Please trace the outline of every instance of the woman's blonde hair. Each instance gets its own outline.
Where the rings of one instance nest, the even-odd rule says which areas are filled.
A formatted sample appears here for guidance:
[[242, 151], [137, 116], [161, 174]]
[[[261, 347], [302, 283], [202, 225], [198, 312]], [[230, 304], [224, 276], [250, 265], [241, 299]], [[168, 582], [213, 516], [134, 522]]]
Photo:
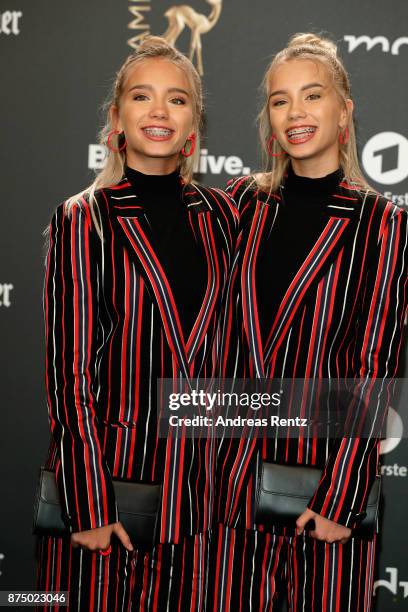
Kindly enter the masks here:
[[[196, 145], [194, 153], [189, 157], [184, 157], [180, 152], [179, 163], [180, 173], [185, 182], [191, 182], [193, 175], [193, 171], [200, 154], [200, 140], [203, 111], [203, 100], [201, 79], [190, 60], [173, 46], [166, 42], [163, 38], [155, 36], [146, 36], [137, 50], [128, 57], [117, 73], [111, 94], [105, 103], [106, 121], [99, 135], [99, 143], [106, 146], [109, 133], [114, 129], [111, 120], [111, 109], [113, 105], [119, 107], [124, 83], [130, 69], [136, 65], [146, 60], [160, 58], [173, 62], [185, 72], [190, 85], [193, 105], [193, 129], [196, 139]], [[125, 151], [113, 151], [107, 147], [106, 165], [96, 176], [94, 181], [85, 189], [67, 200], [65, 206], [65, 214], [70, 215], [72, 207], [78, 200], [85, 198], [89, 204], [91, 213], [99, 235], [101, 235], [101, 229], [100, 224], [96, 218], [94, 207], [96, 190], [117, 184], [123, 176], [126, 158]], [[123, 135], [114, 135], [110, 141], [114, 148], [118, 149], [122, 142]]]
[[[351, 96], [350, 84], [348, 75], [342, 61], [337, 54], [337, 46], [329, 39], [310, 33], [300, 33], [292, 36], [289, 41], [287, 47], [275, 55], [267, 69], [262, 82], [262, 88], [265, 98], [263, 107], [258, 117], [259, 125], [259, 132], [263, 156], [263, 173], [257, 175], [257, 183], [261, 190], [271, 193], [277, 190], [289, 165], [289, 157], [283, 153], [276, 157], [272, 156], [268, 150], [268, 144], [272, 136], [272, 132], [269, 115], [270, 78], [274, 70], [283, 63], [292, 60], [305, 60], [318, 61], [325, 67], [332, 78], [335, 89], [341, 102], [347, 110], [347, 101]], [[369, 187], [362, 173], [358, 160], [355, 129], [352, 113], [348, 110], [347, 117], [348, 140], [343, 144], [339, 144], [340, 164], [347, 181], [354, 182], [363, 189]], [[271, 149], [272, 153], [282, 153], [282, 149], [275, 138]]]

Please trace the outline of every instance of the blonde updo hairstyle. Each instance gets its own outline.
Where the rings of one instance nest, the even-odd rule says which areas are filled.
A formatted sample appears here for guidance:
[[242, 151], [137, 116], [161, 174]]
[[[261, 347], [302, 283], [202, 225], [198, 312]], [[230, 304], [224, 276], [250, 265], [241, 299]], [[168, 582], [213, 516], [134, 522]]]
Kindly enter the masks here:
[[[347, 106], [347, 99], [351, 98], [351, 92], [349, 78], [342, 61], [337, 54], [337, 47], [331, 40], [311, 33], [300, 33], [292, 36], [289, 41], [287, 47], [275, 55], [265, 73], [262, 84], [265, 102], [258, 118], [259, 124], [259, 132], [263, 156], [263, 173], [257, 175], [257, 182], [260, 189], [270, 193], [276, 191], [281, 183], [290, 161], [288, 156], [284, 154], [273, 158], [268, 151], [268, 144], [272, 136], [272, 130], [269, 115], [269, 101], [271, 76], [276, 68], [285, 62], [293, 60], [309, 60], [323, 64], [331, 78], [340, 102], [347, 110], [347, 126], [349, 137], [345, 144], [339, 144], [340, 165], [344, 173], [346, 180], [355, 182], [363, 188], [368, 188], [359, 165], [357, 152], [356, 137], [353, 117]], [[282, 149], [275, 138], [271, 149], [272, 153], [281, 153]]]
[[[116, 75], [111, 94], [105, 103], [106, 121], [99, 135], [99, 143], [106, 146], [109, 133], [114, 129], [111, 120], [111, 109], [113, 105], [119, 108], [124, 84], [129, 71], [135, 66], [149, 59], [161, 58], [172, 62], [184, 71], [190, 86], [193, 110], [193, 128], [196, 138], [196, 146], [193, 155], [186, 158], [180, 152], [179, 161], [180, 174], [186, 182], [191, 182], [193, 175], [193, 170], [200, 154], [200, 140], [203, 112], [203, 100], [201, 79], [191, 61], [184, 55], [162, 38], [157, 36], [146, 36], [138, 49], [127, 58]], [[107, 147], [106, 165], [96, 176], [92, 184], [82, 191], [68, 199], [65, 206], [65, 213], [69, 215], [74, 204], [80, 199], [85, 198], [89, 204], [93, 220], [100, 236], [101, 228], [95, 214], [95, 194], [96, 190], [117, 184], [122, 178], [126, 161], [126, 150], [116, 152]], [[109, 141], [115, 149], [119, 149], [123, 141], [123, 135], [113, 135]]]

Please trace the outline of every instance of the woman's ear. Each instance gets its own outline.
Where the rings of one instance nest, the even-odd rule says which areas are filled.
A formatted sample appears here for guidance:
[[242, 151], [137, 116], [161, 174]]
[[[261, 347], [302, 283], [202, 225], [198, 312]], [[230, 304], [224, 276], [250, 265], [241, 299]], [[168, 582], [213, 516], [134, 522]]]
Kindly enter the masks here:
[[119, 131], [117, 132], [121, 132], [123, 131], [119, 115], [119, 110], [117, 106], [113, 104], [110, 108], [109, 112], [110, 116], [110, 122], [113, 129]]
[[342, 110], [340, 120], [340, 129], [344, 129], [348, 124], [350, 118], [352, 117], [354, 108], [354, 104], [352, 100], [348, 98], [345, 103]]

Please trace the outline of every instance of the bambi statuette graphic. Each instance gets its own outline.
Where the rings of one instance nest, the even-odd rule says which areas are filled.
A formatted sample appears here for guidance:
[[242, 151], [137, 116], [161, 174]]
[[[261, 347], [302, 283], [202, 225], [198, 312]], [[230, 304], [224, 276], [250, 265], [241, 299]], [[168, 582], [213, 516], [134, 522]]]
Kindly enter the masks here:
[[169, 43], [174, 45], [186, 26], [191, 30], [189, 57], [192, 62], [195, 58], [197, 69], [200, 75], [204, 73], [203, 69], [202, 52], [201, 35], [210, 31], [216, 24], [220, 16], [222, 8], [222, 0], [205, 0], [212, 6], [212, 10], [208, 16], [204, 14], [199, 13], [188, 5], [176, 5], [170, 8], [165, 12], [165, 16], [168, 20], [169, 24], [168, 28], [163, 36]]

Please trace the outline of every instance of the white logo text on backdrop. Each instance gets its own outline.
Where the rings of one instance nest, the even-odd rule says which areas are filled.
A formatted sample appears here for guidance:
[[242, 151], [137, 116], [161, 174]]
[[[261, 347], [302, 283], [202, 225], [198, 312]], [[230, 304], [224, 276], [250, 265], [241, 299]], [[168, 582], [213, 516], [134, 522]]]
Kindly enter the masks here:
[[141, 43], [144, 37], [150, 34], [150, 26], [146, 19], [146, 14], [151, 11], [151, 5], [150, 0], [131, 0], [132, 4], [128, 7], [129, 11], [132, 15], [132, 21], [128, 24], [128, 28], [135, 31], [135, 35], [127, 41], [127, 44], [135, 50]]
[[[384, 455], [393, 451], [400, 443], [403, 437], [403, 423], [400, 415], [391, 407], [389, 407], [388, 411], [386, 427], [386, 438], [380, 442], [380, 454]], [[396, 462], [392, 464], [381, 464], [381, 475], [385, 476], [402, 477], [402, 478], [407, 477], [408, 469], [406, 465], [400, 465]]]
[[380, 453], [385, 454], [390, 452], [396, 448], [400, 442], [403, 436], [403, 423], [401, 417], [392, 407], [388, 407], [388, 412], [386, 426], [386, 438], [380, 442]]
[[19, 22], [23, 14], [21, 11], [14, 11], [6, 10], [0, 14], [0, 34], [10, 35], [11, 34], [16, 35], [20, 35]]
[[398, 568], [392, 567], [386, 567], [385, 571], [389, 574], [391, 580], [381, 579], [374, 582], [374, 595], [376, 592], [377, 588], [382, 587], [388, 590], [394, 595], [398, 595], [398, 586], [403, 590], [403, 597], [405, 600], [408, 596], [408, 581], [398, 581]]
[[[389, 200], [393, 202], [395, 204], [399, 206], [403, 206], [408, 207], [408, 192], [406, 192], [402, 194], [394, 194], [390, 191], [384, 191], [383, 195]], [[406, 323], [404, 324], [407, 324], [407, 320]]]
[[11, 306], [10, 298], [10, 294], [14, 287], [12, 284], [6, 283], [4, 284], [0, 284], [0, 306], [9, 307]]
[[[217, 156], [209, 154], [207, 149], [202, 149], [197, 167], [195, 169], [196, 173], [218, 175], [224, 173], [231, 176], [237, 176], [250, 173], [250, 168], [244, 165], [243, 160], [239, 157], [234, 155], [230, 156], [223, 155]], [[88, 168], [92, 170], [99, 170], [104, 167], [106, 159], [106, 147], [102, 145], [90, 144], [88, 147]]]
[[390, 52], [393, 55], [398, 55], [402, 45], [408, 45], [408, 37], [399, 37], [391, 43], [387, 37], [383, 36], [376, 36], [372, 37], [365, 35], [358, 36], [352, 35], [345, 35], [344, 39], [348, 44], [348, 52], [352, 53], [355, 49], [361, 45], [365, 45], [367, 51], [371, 51], [375, 46], [380, 45], [383, 52], [386, 53]]

